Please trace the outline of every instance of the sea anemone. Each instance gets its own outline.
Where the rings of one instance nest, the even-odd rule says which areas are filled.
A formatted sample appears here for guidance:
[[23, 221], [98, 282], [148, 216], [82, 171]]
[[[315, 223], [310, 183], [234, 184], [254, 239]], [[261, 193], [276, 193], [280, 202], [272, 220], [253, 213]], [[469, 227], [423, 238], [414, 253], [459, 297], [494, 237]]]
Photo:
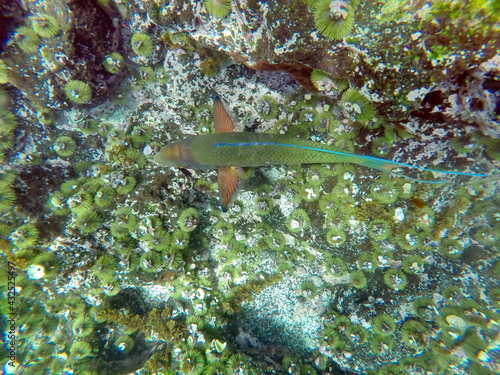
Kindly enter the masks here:
[[126, 354], [130, 353], [134, 347], [134, 342], [133, 338], [128, 335], [120, 335], [115, 341], [115, 346], [117, 350], [121, 353]]
[[406, 275], [402, 270], [394, 269], [393, 268], [388, 270], [384, 273], [384, 281], [388, 287], [394, 290], [398, 291], [403, 290], [406, 286], [408, 282]]
[[422, 257], [418, 255], [412, 255], [404, 258], [402, 262], [402, 268], [405, 272], [410, 273], [420, 274], [425, 270], [425, 266]]
[[207, 12], [217, 17], [222, 18], [226, 17], [230, 12], [231, 10], [231, 0], [204, 0], [205, 5]]
[[223, 220], [219, 220], [214, 226], [213, 229], [214, 237], [218, 238], [221, 241], [226, 242], [230, 241], [233, 237], [234, 233], [234, 228], [232, 224]]
[[377, 269], [378, 265], [378, 261], [376, 257], [373, 253], [369, 252], [371, 253], [365, 253], [361, 254], [357, 260], [357, 265], [359, 269], [364, 271], [373, 272]]
[[122, 71], [124, 67], [124, 59], [122, 55], [117, 52], [113, 52], [105, 56], [103, 63], [103, 65], [106, 71], [110, 72], [108, 73], [116, 74]]
[[92, 91], [89, 85], [83, 81], [75, 80], [70, 80], [64, 85], [63, 90], [67, 98], [71, 101], [77, 104], [83, 104], [87, 103], [91, 100], [92, 96]]
[[385, 314], [380, 314], [375, 317], [372, 321], [373, 331], [379, 335], [384, 336], [392, 335], [395, 331], [397, 327], [395, 319], [391, 315]]
[[347, 275], [348, 271], [347, 265], [346, 264], [341, 258], [337, 257], [332, 257], [334, 258], [327, 257], [325, 261], [325, 266], [328, 272], [332, 274], [333, 276], [338, 277], [343, 277]]
[[338, 246], [342, 245], [345, 241], [346, 239], [346, 235], [344, 231], [342, 229], [333, 227], [331, 228], [330, 228], [326, 234], [326, 240], [330, 245], [334, 246]]
[[149, 56], [153, 51], [153, 42], [149, 35], [143, 33], [137, 32], [132, 35], [131, 42], [131, 47], [133, 51], [137, 54], [141, 56]]
[[130, 176], [126, 176], [120, 181], [118, 186], [116, 188], [116, 193], [120, 195], [124, 195], [129, 193], [134, 188], [136, 184], [136, 180], [134, 177]]
[[31, 54], [37, 51], [39, 46], [39, 36], [34, 30], [26, 26], [22, 26], [15, 30], [14, 39], [21, 50], [27, 53]]
[[68, 136], [60, 136], [55, 140], [53, 145], [52, 147], [57, 154], [62, 157], [68, 157], [72, 155], [76, 149], [76, 144], [74, 140], [70, 137]]
[[273, 97], [269, 95], [264, 95], [258, 99], [256, 105], [256, 109], [260, 116], [265, 119], [271, 119], [276, 118], [278, 111], [278, 104], [277, 100]]
[[3, 60], [0, 59], [0, 84], [4, 84], [8, 82], [9, 80], [8, 74], [9, 70], [9, 69]]
[[17, 120], [15, 116], [11, 111], [4, 109], [0, 109], [0, 131], [10, 132], [11, 131], [15, 128], [17, 124]]
[[341, 99], [345, 104], [345, 106], [349, 111], [362, 126], [370, 126], [373, 119], [377, 116], [377, 112], [369, 100], [355, 88], [350, 88], [343, 94]]
[[326, 94], [333, 93], [338, 93], [343, 91], [348, 88], [348, 81], [344, 79], [334, 79], [326, 73], [316, 69], [314, 69], [311, 74], [311, 80], [313, 84], [317, 89], [326, 93]]
[[429, 341], [427, 337], [428, 335], [428, 330], [426, 326], [422, 323], [416, 320], [407, 320], [403, 325], [401, 329], [402, 340], [406, 346], [412, 349], [418, 350], [423, 348], [427, 346]]
[[47, 253], [41, 254], [35, 257], [32, 261], [32, 266], [40, 267], [43, 268], [43, 272], [45, 277], [49, 277], [54, 276], [60, 272], [61, 261], [57, 258], [55, 254], [49, 252]]
[[4, 212], [9, 210], [12, 208], [15, 201], [16, 197], [14, 190], [10, 187], [4, 185], [0, 185], [0, 212]]
[[348, 2], [342, 1], [321, 0], [316, 3], [314, 13], [314, 21], [319, 33], [332, 40], [337, 40], [342, 39], [348, 35], [354, 24], [354, 19], [355, 1]]
[[113, 203], [116, 193], [116, 191], [110, 186], [105, 186], [101, 188], [95, 193], [94, 200], [95, 204], [100, 207], [106, 207]]
[[351, 284], [356, 288], [359, 289], [363, 289], [367, 284], [367, 279], [365, 275], [362, 271], [352, 271], [349, 275], [349, 279]]
[[92, 268], [95, 276], [100, 280], [102, 284], [106, 284], [110, 282], [114, 279], [115, 272], [118, 267], [118, 263], [117, 259], [110, 255], [104, 254], [97, 260]]
[[35, 224], [25, 224], [20, 226], [16, 229], [9, 235], [9, 239], [16, 248], [21, 249], [25, 249], [34, 245], [37, 241], [39, 236], [39, 232]]
[[186, 374], [198, 374], [205, 370], [206, 370], [204, 357], [202, 353], [197, 350], [193, 349], [189, 349], [184, 352], [181, 357], [180, 364], [180, 369]]
[[316, 285], [311, 281], [309, 280], [305, 280], [307, 281], [302, 282], [300, 286], [300, 288], [302, 292], [302, 294], [308, 298], [312, 298], [316, 296], [318, 292]]
[[310, 220], [309, 216], [306, 211], [301, 209], [297, 209], [291, 213], [288, 217], [286, 223], [289, 230], [293, 233], [300, 233], [304, 231], [309, 228], [310, 224]]
[[199, 214], [198, 210], [192, 207], [190, 207], [184, 210], [183, 210], [178, 219], [178, 224], [181, 229], [188, 232], [195, 230], [198, 224], [200, 215]]
[[82, 210], [77, 216], [73, 218], [73, 224], [80, 232], [85, 233], [91, 233], [98, 229], [102, 222], [100, 215], [91, 209]]
[[49, 38], [55, 36], [60, 30], [60, 26], [57, 20], [53, 16], [46, 14], [40, 14], [32, 17], [32, 25], [34, 32], [43, 37]]

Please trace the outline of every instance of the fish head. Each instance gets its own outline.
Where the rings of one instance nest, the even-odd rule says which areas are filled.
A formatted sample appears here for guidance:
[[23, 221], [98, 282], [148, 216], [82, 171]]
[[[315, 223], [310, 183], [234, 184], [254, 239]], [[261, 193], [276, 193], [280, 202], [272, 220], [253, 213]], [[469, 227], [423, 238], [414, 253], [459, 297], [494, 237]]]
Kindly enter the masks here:
[[154, 157], [155, 162], [163, 165], [177, 167], [181, 167], [185, 165], [185, 160], [183, 160], [182, 151], [182, 142], [175, 142], [170, 144], [163, 147]]

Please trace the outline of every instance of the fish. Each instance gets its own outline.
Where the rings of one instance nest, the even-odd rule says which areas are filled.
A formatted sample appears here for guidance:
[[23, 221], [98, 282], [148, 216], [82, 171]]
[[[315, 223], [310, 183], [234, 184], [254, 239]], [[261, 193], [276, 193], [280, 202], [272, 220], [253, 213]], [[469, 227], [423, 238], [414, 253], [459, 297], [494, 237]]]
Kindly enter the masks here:
[[472, 173], [435, 170], [376, 157], [356, 154], [313, 141], [290, 137], [285, 135], [253, 132], [237, 132], [233, 121], [226, 110], [220, 97], [215, 95], [213, 109], [215, 133], [196, 135], [169, 144], [160, 149], [154, 156], [154, 161], [165, 166], [202, 170], [217, 169], [218, 173], [219, 199], [222, 210], [227, 210], [233, 196], [243, 180], [243, 168], [277, 165], [312, 164], [328, 163], [332, 164], [344, 162], [356, 164], [384, 171], [419, 182], [430, 183], [443, 183], [449, 180], [422, 180], [392, 171], [398, 168], [408, 168], [450, 175], [461, 175], [478, 177], [484, 177], [488, 175]]

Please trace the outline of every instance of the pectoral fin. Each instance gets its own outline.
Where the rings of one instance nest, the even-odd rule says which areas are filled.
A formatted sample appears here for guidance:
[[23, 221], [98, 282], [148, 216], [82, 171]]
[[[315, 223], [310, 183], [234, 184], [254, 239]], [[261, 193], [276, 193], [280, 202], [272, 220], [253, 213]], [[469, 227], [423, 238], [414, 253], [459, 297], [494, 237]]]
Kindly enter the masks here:
[[243, 169], [239, 167], [218, 167], [218, 175], [219, 197], [221, 207], [224, 212], [226, 211], [231, 201], [233, 195], [240, 185], [242, 181]]
[[213, 109], [214, 117], [214, 125], [216, 133], [233, 132], [235, 129], [234, 123], [224, 107], [222, 101], [217, 95], [214, 99], [214, 105]]

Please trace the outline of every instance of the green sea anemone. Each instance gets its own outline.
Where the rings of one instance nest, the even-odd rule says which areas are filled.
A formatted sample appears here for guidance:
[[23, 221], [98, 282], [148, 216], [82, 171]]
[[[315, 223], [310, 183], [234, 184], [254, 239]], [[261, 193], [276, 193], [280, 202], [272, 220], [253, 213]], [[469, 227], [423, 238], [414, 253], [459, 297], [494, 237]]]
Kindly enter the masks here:
[[193, 207], [190, 207], [184, 210], [183, 210], [178, 219], [178, 224], [181, 229], [188, 232], [195, 230], [198, 224], [200, 215], [199, 214], [198, 210]]
[[9, 70], [9, 69], [3, 60], [0, 59], [0, 84], [4, 84], [8, 82], [9, 80], [8, 74]]
[[96, 133], [99, 129], [99, 123], [94, 119], [90, 118], [86, 118], [81, 121], [78, 124], [77, 130], [78, 130], [84, 135], [88, 135]]
[[376, 257], [373, 253], [363, 253], [358, 257], [357, 262], [356, 262], [359, 269], [364, 271], [373, 272], [377, 269], [378, 265], [378, 261]]
[[345, 333], [349, 340], [354, 344], [362, 344], [366, 341], [368, 337], [368, 333], [366, 329], [360, 325], [350, 324], [352, 325], [347, 326]]
[[116, 74], [122, 71], [125, 65], [123, 56], [117, 52], [113, 52], [107, 55], [106, 54], [104, 61], [103, 60], [103, 65], [106, 71], [110, 72], [108, 73]]
[[276, 118], [278, 111], [278, 104], [277, 100], [273, 97], [269, 95], [264, 95], [258, 99], [256, 105], [256, 109], [260, 116], [265, 119], [272, 119]]
[[96, 212], [90, 209], [82, 210], [77, 216], [73, 218], [73, 224], [80, 232], [85, 233], [92, 233], [99, 228], [102, 222], [100, 215]]
[[271, 211], [273, 207], [273, 202], [271, 198], [267, 196], [263, 195], [256, 197], [255, 204], [255, 211], [259, 216], [263, 216], [269, 214]]
[[32, 266], [40, 267], [43, 268], [43, 272], [45, 277], [49, 277], [57, 275], [61, 269], [61, 262], [54, 253], [45, 253], [37, 256], [31, 261]]
[[302, 282], [300, 286], [303, 295], [308, 298], [313, 298], [317, 295], [318, 291], [317, 287], [312, 281], [308, 280]]
[[332, 257], [334, 258], [327, 257], [325, 261], [325, 266], [328, 272], [332, 274], [333, 276], [338, 277], [343, 277], [347, 275], [348, 273], [348, 269], [346, 264], [341, 258], [337, 257]]
[[189, 233], [183, 230], [179, 229], [176, 229], [172, 234], [172, 246], [177, 249], [183, 249], [187, 247], [189, 243], [190, 238]]
[[384, 336], [392, 335], [395, 331], [397, 327], [395, 319], [391, 315], [385, 314], [379, 314], [372, 320], [372, 324], [374, 332], [379, 335]]
[[402, 262], [402, 268], [405, 272], [410, 273], [421, 274], [425, 269], [424, 261], [423, 260], [421, 256], [417, 255], [411, 255], [409, 256], [404, 258]]
[[402, 270], [394, 269], [393, 268], [388, 270], [384, 273], [384, 281], [388, 287], [397, 291], [403, 290], [406, 286], [408, 282], [406, 275]]
[[11, 209], [16, 199], [16, 196], [14, 191], [11, 187], [3, 185], [0, 185], [0, 212], [4, 212]]
[[21, 249], [25, 249], [34, 245], [37, 241], [39, 236], [39, 232], [35, 224], [25, 224], [20, 226], [16, 229], [9, 235], [9, 239], [16, 248]]
[[70, 350], [71, 356], [75, 356], [79, 358], [85, 357], [90, 355], [92, 351], [92, 349], [90, 345], [86, 342], [82, 341], [74, 341], [71, 346]]
[[380, 156], [382, 157], [387, 156], [392, 147], [393, 141], [388, 138], [389, 137], [383, 136], [375, 139], [372, 144], [371, 150], [374, 155]]
[[436, 304], [432, 298], [428, 297], [422, 297], [414, 301], [413, 306], [418, 317], [424, 320], [429, 321], [434, 321], [436, 314]]
[[327, 231], [326, 236], [326, 240], [330, 245], [334, 246], [338, 246], [342, 245], [345, 241], [346, 240], [346, 236], [345, 231], [339, 228], [333, 227]]
[[371, 191], [370, 195], [376, 200], [384, 204], [391, 204], [396, 202], [399, 196], [399, 187], [393, 182], [382, 177], [382, 181], [376, 181], [371, 187]]
[[60, 30], [60, 26], [57, 20], [53, 16], [46, 14], [40, 14], [32, 17], [32, 25], [34, 32], [43, 37], [49, 38], [55, 36]]
[[349, 275], [349, 279], [351, 284], [356, 288], [358, 289], [362, 289], [367, 286], [367, 281], [368, 281], [365, 275], [362, 271], [352, 271]]
[[228, 222], [223, 220], [220, 220], [214, 225], [213, 230], [214, 236], [220, 240], [221, 241], [226, 242], [230, 241], [233, 237], [234, 233], [234, 228], [232, 224]]
[[1, 109], [1, 106], [0, 108], [0, 131], [9, 132], [11, 132], [15, 128], [17, 124], [17, 120], [14, 114], [10, 111], [5, 109]]
[[389, 222], [385, 220], [381, 219], [375, 219], [370, 222], [370, 225], [369, 234], [372, 239], [381, 241], [387, 238], [388, 238], [391, 233], [391, 226]]
[[379, 355], [383, 355], [387, 354], [390, 350], [392, 350], [394, 346], [394, 339], [388, 336], [386, 336], [374, 335], [370, 340], [370, 346], [373, 352]]
[[118, 262], [116, 258], [110, 255], [105, 254], [100, 257], [95, 263], [92, 268], [95, 276], [100, 280], [102, 284], [106, 284], [114, 280], [115, 272], [118, 267]]
[[120, 353], [126, 354], [130, 353], [134, 347], [134, 341], [132, 337], [128, 335], [120, 335], [115, 341], [115, 346]]
[[70, 137], [68, 136], [59, 136], [54, 142], [53, 146], [52, 146], [54, 150], [59, 156], [64, 157], [68, 157], [72, 155], [76, 149], [76, 144], [74, 140]]
[[131, 134], [130, 135], [130, 140], [132, 143], [134, 147], [140, 147], [147, 143], [151, 139], [153, 132], [152, 128], [147, 126], [135, 126], [132, 130]]
[[116, 191], [110, 186], [105, 186], [101, 188], [95, 193], [94, 200], [95, 204], [100, 207], [106, 207], [112, 204], [114, 200], [116, 193]]
[[311, 74], [311, 80], [313, 84], [317, 89], [326, 93], [326, 94], [333, 93], [338, 93], [343, 91], [348, 88], [348, 81], [344, 79], [334, 79], [326, 73], [316, 69], [314, 69]]
[[[366, 126], [370, 126], [372, 124], [372, 120], [377, 116], [377, 112], [369, 100], [355, 88], [350, 88], [343, 94], [341, 100], [345, 103], [345, 107], [355, 118], [361, 125]], [[377, 122], [373, 123], [377, 125]]]
[[116, 188], [116, 193], [120, 195], [124, 195], [129, 193], [134, 188], [136, 184], [136, 179], [131, 176], [127, 176], [120, 180], [118, 185]]
[[23, 51], [27, 53], [31, 54], [37, 51], [39, 46], [39, 36], [34, 30], [26, 26], [22, 26], [15, 30], [14, 39], [17, 45]]
[[314, 21], [319, 33], [332, 40], [337, 40], [342, 39], [348, 35], [354, 24], [354, 14], [357, 1], [346, 2], [342, 1], [321, 0], [316, 3], [314, 11]]
[[195, 349], [190, 349], [182, 353], [180, 363], [180, 369], [186, 374], [194, 375], [195, 374], [200, 374], [201, 372], [206, 370], [205, 362], [204, 357], [202, 353]]
[[153, 42], [149, 35], [143, 33], [137, 32], [132, 35], [131, 42], [131, 47], [133, 51], [137, 54], [141, 56], [149, 56], [153, 51], [153, 46], [154, 48]]
[[92, 91], [89, 85], [83, 81], [75, 80], [70, 80], [64, 85], [63, 90], [67, 98], [74, 103], [79, 104], [83, 104], [87, 103], [91, 100], [92, 96]]
[[297, 209], [291, 213], [288, 217], [286, 221], [287, 226], [291, 233], [300, 233], [308, 229], [310, 225], [310, 220], [309, 216], [305, 210]]
[[396, 242], [399, 246], [405, 250], [414, 250], [418, 249], [422, 247], [422, 236], [412, 229], [410, 229], [407, 233], [403, 233], [396, 235], [396, 239], [395, 237]]
[[217, 17], [222, 18], [226, 17], [230, 12], [231, 10], [231, 0], [204, 0], [205, 5], [207, 12]]
[[405, 345], [411, 349], [420, 350], [428, 345], [428, 330], [426, 326], [422, 323], [416, 320], [407, 320], [403, 325], [401, 329], [401, 333], [402, 339]]

